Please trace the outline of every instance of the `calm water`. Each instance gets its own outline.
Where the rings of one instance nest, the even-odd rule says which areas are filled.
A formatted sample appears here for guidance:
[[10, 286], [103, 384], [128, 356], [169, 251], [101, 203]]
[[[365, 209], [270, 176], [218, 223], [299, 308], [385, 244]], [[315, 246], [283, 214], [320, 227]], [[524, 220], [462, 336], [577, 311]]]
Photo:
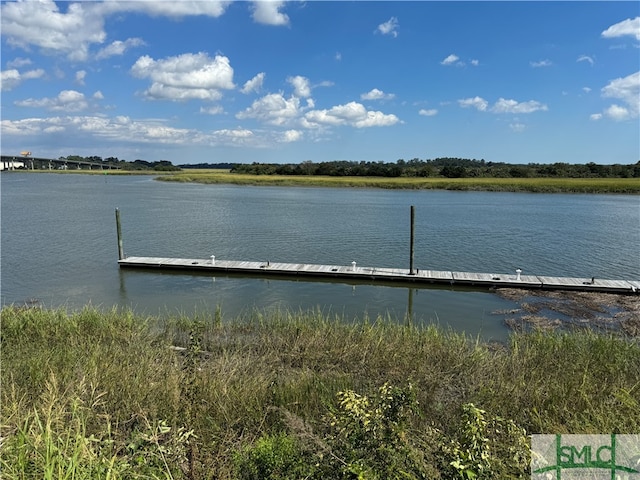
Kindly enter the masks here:
[[433, 322], [492, 338], [504, 337], [506, 330], [497, 311], [512, 308], [513, 304], [487, 292], [310, 282], [119, 271], [114, 208], [121, 210], [125, 254], [129, 255], [207, 258], [212, 254], [220, 259], [317, 263], [409, 268], [409, 206], [416, 205], [416, 234], [415, 267], [427, 269], [509, 273], [520, 267], [525, 274], [640, 279], [640, 196], [515, 194], [510, 193], [217, 186], [158, 182], [147, 176], [130, 177], [15, 173], [1, 174], [1, 291], [3, 304], [36, 301], [45, 306], [79, 308], [89, 303], [100, 307], [125, 306], [144, 314], [208, 311], [220, 306], [225, 317], [233, 317], [253, 309], [289, 308], [294, 310], [314, 308], [355, 318], [388, 313], [401, 321], [410, 307], [415, 322]]

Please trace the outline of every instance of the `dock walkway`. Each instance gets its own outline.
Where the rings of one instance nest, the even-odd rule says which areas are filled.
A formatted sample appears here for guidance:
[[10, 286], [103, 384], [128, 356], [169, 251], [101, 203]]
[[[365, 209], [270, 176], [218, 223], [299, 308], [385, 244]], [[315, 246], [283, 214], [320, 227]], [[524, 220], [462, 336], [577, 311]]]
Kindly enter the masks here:
[[331, 265], [287, 263], [240, 261], [209, 259], [192, 259], [132, 256], [118, 260], [120, 268], [155, 269], [219, 274], [237, 274], [260, 277], [279, 276], [314, 279], [333, 279], [337, 281], [353, 280], [377, 282], [400, 282], [418, 284], [446, 284], [460, 286], [472, 286], [488, 288], [514, 288], [617, 293], [640, 294], [640, 280], [612, 280], [592, 278], [555, 277], [534, 275], [481, 273], [425, 270], [417, 269], [412, 273], [409, 269], [366, 267], [351, 265]]

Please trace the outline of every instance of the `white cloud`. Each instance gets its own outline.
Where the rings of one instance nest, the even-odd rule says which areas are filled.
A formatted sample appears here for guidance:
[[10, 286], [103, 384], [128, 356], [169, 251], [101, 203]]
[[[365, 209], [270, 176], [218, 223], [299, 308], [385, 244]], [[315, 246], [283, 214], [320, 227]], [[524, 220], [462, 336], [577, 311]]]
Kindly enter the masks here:
[[604, 111], [604, 114], [611, 119], [619, 121], [636, 118], [639, 116], [640, 108], [640, 71], [623, 78], [618, 78], [612, 81], [601, 90], [603, 97], [621, 100], [626, 105], [621, 105], [613, 104]]
[[6, 2], [2, 4], [0, 18], [2, 34], [10, 45], [26, 49], [32, 45], [40, 48], [47, 52], [60, 53], [67, 55], [70, 60], [81, 61], [87, 59], [89, 46], [94, 43], [103, 43], [106, 37], [103, 18], [89, 3], [69, 3], [66, 13], [61, 12], [57, 4], [52, 0], [42, 0], [40, 1]]
[[377, 126], [387, 126], [395, 124], [399, 122], [398, 117], [392, 114], [387, 114], [377, 111], [367, 111], [363, 104], [355, 102], [350, 102], [344, 105], [338, 105], [328, 109], [311, 111], [305, 114], [305, 119], [308, 123], [310, 127], [317, 126], [332, 126], [349, 125], [358, 128], [363, 128]]
[[450, 55], [446, 57], [443, 61], [439, 62], [443, 65], [447, 66], [455, 64], [459, 61], [459, 57], [458, 56], [454, 54], [450, 54]]
[[370, 91], [366, 93], [361, 94], [360, 97], [363, 100], [387, 100], [395, 98], [395, 94], [387, 94], [380, 90], [375, 88]]
[[481, 97], [477, 96], [475, 97], [458, 100], [458, 103], [461, 107], [466, 108], [473, 107], [480, 111], [487, 111], [499, 114], [505, 113], [522, 114], [532, 113], [536, 111], [544, 111], [549, 110], [547, 106], [539, 102], [533, 100], [525, 102], [521, 102], [511, 99], [500, 98], [494, 105], [489, 108], [489, 102]]
[[162, 1], [152, 0], [138, 0], [136, 1], [113, 2], [108, 1], [101, 4], [100, 9], [105, 14], [122, 12], [123, 11], [147, 13], [152, 16], [164, 16], [172, 18], [179, 18], [187, 16], [207, 16], [216, 18], [224, 14], [227, 7], [233, 2], [227, 1], [209, 0], [205, 1], [195, 0]]
[[522, 132], [526, 129], [526, 125], [523, 124], [519, 122], [516, 121], [511, 123], [510, 124], [509, 126], [511, 130], [518, 133]]
[[222, 106], [214, 106], [212, 107], [201, 107], [199, 111], [204, 114], [212, 115], [216, 115], [224, 113], [224, 110]]
[[337, 52], [336, 51], [335, 58], [337, 61], [341, 61], [342, 60], [342, 56], [341, 52]]
[[83, 70], [80, 70], [76, 72], [75, 77], [75, 82], [79, 84], [80, 85], [84, 85], [85, 80], [87, 71]]
[[596, 121], [601, 119], [602, 118], [602, 114], [601, 113], [597, 113], [595, 114], [591, 114], [590, 116], [590, 120]]
[[477, 96], [473, 98], [469, 98], [458, 100], [459, 105], [464, 108], [473, 107], [480, 111], [486, 111], [488, 106], [488, 102], [481, 97]]
[[418, 113], [423, 116], [433, 116], [437, 115], [438, 111], [437, 109], [420, 109]]
[[39, 78], [43, 76], [45, 72], [41, 69], [37, 69], [28, 71], [21, 73], [16, 69], [8, 69], [10, 70], [5, 70], [0, 73], [0, 84], [2, 90], [11, 90], [17, 86], [25, 80]]
[[586, 55], [582, 55], [575, 61], [580, 62], [584, 61], [588, 62], [591, 66], [593, 66], [595, 62], [594, 62], [593, 58], [590, 57]]
[[253, 2], [252, 7], [252, 17], [255, 22], [268, 25], [280, 26], [289, 24], [289, 16], [279, 11], [287, 3], [283, 1], [267, 0], [258, 0]]
[[18, 68], [33, 64], [32, 63], [32, 62], [29, 58], [16, 57], [16, 58], [12, 60], [7, 62], [7, 67], [12, 68]]
[[284, 132], [283, 131], [281, 138], [280, 137], [280, 142], [285, 143], [290, 143], [298, 141], [302, 139], [304, 135], [302, 131], [296, 130], [288, 130]]
[[251, 79], [246, 82], [243, 86], [241, 90], [242, 93], [247, 94], [253, 92], [258, 92], [262, 87], [266, 74], [263, 72], [259, 73]]
[[294, 77], [288, 77], [286, 81], [294, 87], [294, 96], [301, 98], [305, 98], [310, 97], [311, 93], [311, 89], [309, 81], [306, 77], [300, 76], [296, 76]]
[[636, 17], [633, 19], [627, 19], [611, 26], [602, 32], [601, 36], [605, 38], [614, 38], [629, 35], [635, 37], [636, 40], [640, 40], [640, 17]]
[[132, 67], [131, 72], [136, 78], [150, 78], [153, 82], [150, 88], [144, 92], [146, 96], [155, 99], [184, 100], [194, 99], [207, 100], [219, 100], [222, 96], [221, 89], [234, 89], [233, 78], [234, 69], [230, 66], [228, 58], [219, 55], [212, 59], [205, 53], [185, 54], [160, 60], [155, 60], [148, 56], [140, 57]]
[[552, 63], [550, 60], [546, 59], [545, 60], [537, 61], [531, 61], [530, 64], [531, 67], [536, 68], [547, 67], [552, 65]]
[[104, 96], [101, 91], [97, 91], [92, 95], [92, 99], [93, 98], [97, 100], [101, 100], [104, 99]]
[[281, 93], [270, 94], [254, 101], [250, 107], [236, 114], [236, 118], [241, 119], [254, 118], [269, 124], [276, 125], [284, 125], [289, 123], [302, 114], [302, 109], [300, 105], [300, 98], [293, 96], [287, 100]]
[[472, 59], [470, 63], [473, 65], [471, 66], [479, 66], [480, 61], [476, 59]]
[[490, 110], [495, 113], [510, 113], [521, 114], [532, 113], [538, 111], [547, 111], [549, 107], [536, 101], [518, 102], [516, 100], [500, 98]]
[[142, 39], [138, 38], [131, 38], [124, 41], [115, 41], [98, 51], [96, 55], [96, 59], [103, 59], [108, 58], [114, 56], [119, 56], [124, 54], [129, 48], [145, 45], [145, 43]]
[[381, 33], [385, 35], [392, 35], [394, 38], [398, 36], [397, 30], [399, 26], [398, 19], [395, 17], [391, 17], [388, 21], [378, 25], [377, 29], [376, 31]]
[[64, 90], [59, 93], [57, 97], [37, 99], [30, 98], [25, 100], [15, 102], [16, 105], [21, 107], [38, 108], [44, 108], [51, 111], [74, 112], [85, 110], [88, 106], [88, 104], [83, 93], [73, 90]]
[[205, 135], [202, 139], [212, 145], [241, 146], [251, 146], [251, 145], [255, 138], [255, 134], [250, 130], [238, 127], [234, 129], [223, 129], [212, 132], [210, 139], [207, 139]]
[[583, 87], [582, 90], [586, 93], [592, 92], [590, 91], [593, 90], [589, 87]]
[[[3, 35], [11, 46], [27, 49], [31, 46], [38, 47], [46, 53], [66, 55], [71, 61], [85, 61], [89, 56], [89, 50], [92, 45], [105, 43], [106, 35], [104, 28], [105, 17], [120, 12], [140, 12], [152, 15], [159, 15], [177, 18], [189, 15], [203, 15], [215, 17], [222, 15], [230, 1], [193, 1], [189, 0], [173, 1], [121, 1], [61, 3], [66, 6], [66, 11], [61, 11], [59, 5], [52, 0], [34, 1], [3, 2], [0, 8], [0, 27]], [[118, 53], [120, 49], [135, 45], [138, 39], [131, 39], [124, 42], [115, 42], [98, 53], [103, 57]]]

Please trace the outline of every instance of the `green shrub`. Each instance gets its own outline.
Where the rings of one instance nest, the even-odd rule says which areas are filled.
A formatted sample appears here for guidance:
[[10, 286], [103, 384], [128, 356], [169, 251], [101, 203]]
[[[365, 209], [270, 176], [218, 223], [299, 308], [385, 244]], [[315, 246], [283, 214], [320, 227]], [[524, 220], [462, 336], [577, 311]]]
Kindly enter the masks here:
[[265, 435], [259, 438], [254, 444], [247, 447], [234, 456], [234, 462], [239, 478], [245, 480], [265, 480], [272, 479], [285, 480], [289, 479], [293, 480], [308, 477], [310, 473], [310, 466], [305, 463], [302, 452], [294, 438], [284, 433], [279, 433], [274, 435]]

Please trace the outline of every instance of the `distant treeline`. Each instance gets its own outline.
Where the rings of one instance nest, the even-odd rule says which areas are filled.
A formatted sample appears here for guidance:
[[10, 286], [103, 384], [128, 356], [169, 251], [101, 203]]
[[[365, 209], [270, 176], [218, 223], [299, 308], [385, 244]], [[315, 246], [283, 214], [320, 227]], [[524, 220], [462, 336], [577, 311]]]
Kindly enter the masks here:
[[239, 164], [231, 163], [200, 163], [198, 164], [188, 164], [178, 165], [182, 169], [211, 169], [230, 170]]
[[399, 177], [434, 177], [457, 178], [483, 177], [494, 178], [560, 177], [567, 178], [640, 178], [640, 161], [634, 164], [625, 165], [621, 164], [603, 165], [593, 163], [581, 164], [558, 163], [548, 164], [513, 164], [472, 159], [446, 157], [424, 160], [416, 158], [406, 161], [402, 159], [395, 162], [349, 161], [331, 161], [316, 163], [307, 160], [299, 164], [273, 164], [267, 163], [235, 164], [230, 172], [259, 175], [314, 175], [337, 176]]

